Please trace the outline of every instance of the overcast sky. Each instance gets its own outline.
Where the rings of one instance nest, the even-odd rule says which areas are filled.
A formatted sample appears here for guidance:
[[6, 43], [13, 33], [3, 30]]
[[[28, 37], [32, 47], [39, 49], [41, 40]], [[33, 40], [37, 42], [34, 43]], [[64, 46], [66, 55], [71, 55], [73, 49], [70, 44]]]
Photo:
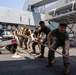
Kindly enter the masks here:
[[24, 5], [24, 2], [27, 0], [0, 0], [0, 7], [6, 7], [11, 8], [18, 9], [22, 10]]

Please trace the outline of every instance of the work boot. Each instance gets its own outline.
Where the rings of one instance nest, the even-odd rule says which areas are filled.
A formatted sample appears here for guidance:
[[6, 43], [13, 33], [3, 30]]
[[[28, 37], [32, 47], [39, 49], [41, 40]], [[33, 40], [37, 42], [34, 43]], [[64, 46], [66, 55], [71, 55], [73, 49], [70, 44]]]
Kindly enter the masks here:
[[43, 57], [45, 56], [41, 55], [36, 58], [45, 58]]
[[22, 46], [20, 46], [18, 47], [22, 48]]
[[47, 64], [46, 67], [48, 67], [52, 66], [55, 62], [53, 59], [52, 61]]
[[69, 75], [70, 74], [69, 71], [69, 66], [66, 66], [65, 69], [65, 75]]
[[27, 50], [30, 51], [31, 50], [29, 46]]
[[30, 52], [34, 54], [37, 52], [33, 51], [34, 52]]
[[27, 50], [29, 48], [26, 47], [24, 48], [23, 49], [23, 50]]

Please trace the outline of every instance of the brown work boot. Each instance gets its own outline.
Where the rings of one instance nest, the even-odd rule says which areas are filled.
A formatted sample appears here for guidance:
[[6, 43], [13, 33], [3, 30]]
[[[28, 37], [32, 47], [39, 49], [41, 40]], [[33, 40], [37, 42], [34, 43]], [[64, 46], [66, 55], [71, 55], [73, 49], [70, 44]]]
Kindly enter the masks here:
[[46, 65], [46, 67], [48, 67], [52, 66], [55, 62], [53, 59], [51, 62]]
[[37, 53], [34, 51], [30, 53], [35, 54]]
[[29, 48], [24, 47], [26, 48], [23, 48], [23, 50], [27, 50]]
[[66, 66], [65, 69], [65, 75], [69, 75], [70, 74], [69, 71], [69, 66]]
[[20, 46], [18, 47], [22, 48], [22, 46]]
[[36, 58], [45, 58], [43, 57], [45, 56], [41, 55]]

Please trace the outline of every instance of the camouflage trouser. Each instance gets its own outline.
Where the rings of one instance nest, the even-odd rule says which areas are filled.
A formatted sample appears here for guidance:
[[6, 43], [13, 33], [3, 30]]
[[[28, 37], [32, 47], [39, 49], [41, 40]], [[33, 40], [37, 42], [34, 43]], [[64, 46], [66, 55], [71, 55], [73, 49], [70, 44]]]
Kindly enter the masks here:
[[[44, 53], [45, 46], [41, 45], [41, 54], [43, 57]], [[43, 41], [43, 44], [45, 44], [47, 40], [46, 37]]]
[[18, 36], [18, 45], [20, 45], [20, 36]]
[[20, 46], [23, 47], [23, 45], [24, 37], [20, 36], [19, 38]]
[[30, 49], [31, 42], [32, 44], [32, 39], [30, 38], [28, 38], [28, 42], [27, 45]]
[[27, 46], [28, 42], [28, 38], [24, 38], [24, 44], [25, 48], [28, 48], [28, 44]]
[[38, 43], [37, 42], [33, 42], [32, 44], [32, 48], [34, 52], [36, 51], [35, 47]]
[[[55, 51], [51, 50], [54, 49], [55, 50], [61, 45], [59, 45], [56, 43], [54, 43], [48, 53], [48, 60], [50, 64], [52, 60], [54, 60]], [[65, 67], [70, 65], [69, 64], [68, 58], [67, 58], [63, 56], [63, 63]], [[62, 54], [65, 54], [65, 45], [63, 45], [62, 48], [63, 49]]]

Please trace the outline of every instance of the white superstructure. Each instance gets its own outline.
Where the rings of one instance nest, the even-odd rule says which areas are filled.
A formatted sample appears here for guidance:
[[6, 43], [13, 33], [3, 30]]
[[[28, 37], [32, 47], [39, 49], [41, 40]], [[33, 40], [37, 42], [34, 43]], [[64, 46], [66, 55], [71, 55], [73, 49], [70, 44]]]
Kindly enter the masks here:
[[[19, 24], [33, 25], [38, 25], [38, 22], [36, 22], [36, 23], [34, 22], [39, 20], [40, 22], [41, 19], [44, 20], [44, 15], [42, 14], [40, 14], [32, 12], [20, 10], [10, 9], [11, 8], [0, 7], [0, 22], [12, 23]], [[42, 18], [38, 19], [40, 18], [35, 18], [39, 16], [40, 16]], [[34, 17], [34, 16], [35, 16], [35, 17]]]
[[67, 30], [73, 33], [76, 33], [76, 0], [58, 0], [58, 1], [52, 4], [48, 7], [45, 9], [46, 16], [45, 20], [47, 21], [54, 22], [58, 22], [58, 23], [62, 22], [66, 22], [68, 25], [69, 30], [68, 28]]
[[46, 6], [44, 5], [51, 3], [55, 1], [58, 1], [56, 0], [26, 0], [24, 4], [23, 10], [31, 10], [37, 7], [37, 8], [42, 6]]
[[[3, 31], [5, 28], [6, 30], [9, 25], [13, 26], [17, 26], [16, 27], [20, 25], [24, 25], [24, 24], [28, 25], [33, 28], [34, 27], [37, 25], [39, 25], [39, 21], [42, 20], [44, 20], [45, 15], [43, 14], [32, 12], [28, 11], [20, 10], [13, 9], [4, 7], [0, 7], [0, 27], [3, 25], [2, 29], [3, 27]], [[11, 28], [12, 28], [12, 27], [11, 26]]]
[[[10, 27], [8, 28], [13, 28], [8, 25], [13, 25], [11, 26], [16, 25], [18, 25], [16, 26], [17, 28], [19, 24], [20, 25], [23, 25], [24, 24], [28, 25], [33, 28], [34, 27], [39, 25], [39, 21], [44, 20], [50, 18], [51, 15], [49, 15], [49, 11], [53, 10], [54, 9], [58, 8], [64, 5], [64, 6], [69, 3], [72, 2], [76, 1], [74, 0], [26, 0], [23, 7], [23, 10], [18, 10], [9, 8], [1, 7], [0, 8], [0, 29], [2, 24], [3, 26], [3, 28]], [[43, 14], [39, 12], [41, 12], [45, 13]], [[47, 23], [46, 23], [47, 25], [49, 24]], [[47, 5], [48, 4], [50, 5]]]
[[[46, 18], [44, 19], [50, 18], [50, 17], [49, 13], [48, 15], [49, 11], [53, 11], [51, 12], [52, 14], [54, 9], [55, 11], [57, 8], [61, 8], [61, 7], [66, 6], [65, 9], [67, 6], [65, 5], [72, 3], [76, 1], [76, 0], [59, 0], [55, 2], [54, 2], [51, 4], [46, 8], [45, 9], [45, 16]], [[63, 10], [64, 9], [62, 9], [62, 10]]]
[[45, 9], [42, 9], [41, 6], [45, 8], [45, 4], [47, 4], [51, 2], [58, 1], [56, 0], [26, 0], [24, 4], [24, 5], [23, 9], [25, 10], [18, 10], [4, 7], [0, 7], [0, 29], [6, 30], [10, 30], [11, 28], [15, 29], [13, 28], [19, 27], [19, 25], [24, 25], [25, 24], [29, 26], [30, 26], [31, 29], [34, 27], [39, 25], [39, 21], [46, 19], [45, 18], [45, 14], [40, 13], [38, 10], [38, 8], [41, 8], [42, 13], [43, 12], [45, 12], [43, 10]]

